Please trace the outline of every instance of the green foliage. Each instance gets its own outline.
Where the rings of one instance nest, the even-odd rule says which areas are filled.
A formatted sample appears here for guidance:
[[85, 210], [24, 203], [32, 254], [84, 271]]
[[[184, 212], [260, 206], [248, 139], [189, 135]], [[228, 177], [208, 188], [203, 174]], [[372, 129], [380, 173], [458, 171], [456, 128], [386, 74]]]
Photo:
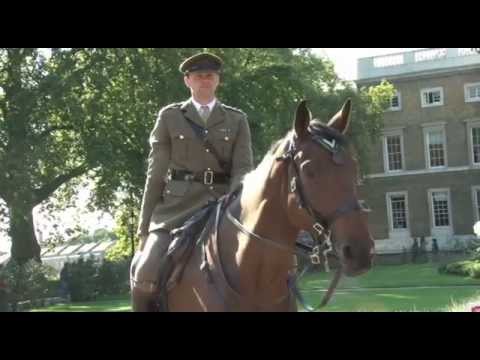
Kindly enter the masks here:
[[97, 275], [97, 267], [93, 258], [84, 259], [80, 258], [77, 262], [65, 264], [63, 271], [62, 280], [66, 281], [71, 300], [75, 302], [93, 300], [97, 295], [96, 289]]
[[12, 260], [0, 270], [0, 277], [6, 282], [8, 289], [10, 302], [14, 305], [21, 301], [34, 300], [48, 297], [55, 296], [56, 287], [58, 284], [56, 280], [56, 273], [54, 269], [48, 266], [44, 265], [32, 260], [23, 264], [17, 262]]
[[102, 295], [112, 295], [125, 294], [129, 289], [129, 268], [130, 262], [127, 258], [121, 261], [111, 261], [105, 260], [100, 264], [96, 263], [92, 258], [86, 259], [80, 258], [76, 263], [67, 263], [62, 271], [62, 279], [66, 282], [71, 301], [76, 302], [93, 300]]
[[439, 273], [445, 273], [455, 275], [465, 276], [477, 279], [480, 279], [480, 261], [472, 260], [468, 260], [464, 261], [461, 261], [443, 265], [438, 268]]
[[73, 245], [77, 244], [98, 243], [108, 241], [116, 240], [116, 237], [114, 233], [109, 231], [106, 229], [96, 229], [92, 235], [88, 234], [86, 230], [84, 230], [78, 235], [72, 239], [68, 240], [68, 244]]
[[137, 248], [139, 244], [139, 240], [136, 235], [136, 228], [140, 206], [139, 200], [132, 195], [123, 199], [118, 208], [116, 215], [116, 226], [114, 230], [114, 233], [117, 239], [115, 245], [108, 249], [106, 253], [105, 258], [110, 261], [117, 262], [132, 258], [133, 255], [132, 248], [138, 249]]
[[111, 261], [105, 260], [97, 271], [97, 280], [96, 289], [98, 294], [105, 295], [118, 295], [127, 293], [129, 290], [129, 279], [130, 259], [124, 259], [120, 261]]
[[359, 158], [361, 174], [365, 174], [369, 172], [369, 160], [371, 152], [380, 139], [380, 135], [383, 128], [383, 113], [389, 107], [390, 101], [395, 92], [394, 86], [386, 81], [382, 81], [380, 85], [360, 89], [355, 98], [357, 102], [353, 104], [352, 123], [352, 139]]
[[[130, 192], [139, 205], [144, 185], [149, 148], [148, 139], [160, 107], [190, 97], [177, 67], [183, 59], [205, 49], [195, 48], [148, 48], [120, 49], [116, 48], [26, 49], [2, 49], [0, 54], [0, 196], [12, 210], [9, 214], [14, 257], [28, 259], [36, 254], [32, 222], [29, 218], [32, 208], [48, 199], [55, 193], [60, 205], [67, 205], [76, 193], [80, 176], [94, 182], [95, 188], [91, 206], [112, 212], [119, 193]], [[226, 65], [219, 97], [225, 103], [243, 109], [249, 116], [256, 162], [260, 160], [272, 143], [290, 130], [296, 105], [303, 98], [309, 99], [313, 114], [325, 121], [335, 114], [348, 96], [353, 98], [354, 110], [352, 126], [354, 138], [362, 165], [372, 143], [379, 135], [383, 99], [386, 95], [386, 85], [357, 94], [352, 84], [341, 82], [334, 72], [332, 63], [314, 56], [307, 48], [217, 48], [207, 50], [222, 56]], [[125, 229], [120, 231], [120, 243], [126, 244]]]

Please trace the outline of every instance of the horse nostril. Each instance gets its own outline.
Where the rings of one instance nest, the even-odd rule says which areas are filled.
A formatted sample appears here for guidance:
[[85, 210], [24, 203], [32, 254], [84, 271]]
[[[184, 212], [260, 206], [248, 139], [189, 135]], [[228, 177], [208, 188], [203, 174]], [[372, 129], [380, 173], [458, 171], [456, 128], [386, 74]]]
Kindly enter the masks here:
[[353, 259], [353, 255], [352, 250], [350, 246], [344, 246], [343, 250], [343, 254], [346, 260], [351, 260]]

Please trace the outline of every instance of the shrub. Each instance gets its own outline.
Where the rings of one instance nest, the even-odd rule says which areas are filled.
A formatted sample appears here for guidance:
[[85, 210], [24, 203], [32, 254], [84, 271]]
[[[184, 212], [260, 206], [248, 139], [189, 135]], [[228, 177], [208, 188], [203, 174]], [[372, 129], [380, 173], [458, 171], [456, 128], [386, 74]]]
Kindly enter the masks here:
[[0, 270], [0, 277], [6, 282], [8, 291], [8, 297], [15, 311], [18, 302], [25, 301], [33, 301], [55, 295], [56, 286], [58, 283], [56, 279], [56, 272], [52, 267], [39, 263], [33, 260], [21, 265], [12, 259], [6, 266]]
[[468, 276], [474, 278], [480, 278], [480, 261], [474, 261], [469, 260], [465, 261], [456, 262], [449, 264], [445, 264], [439, 267], [438, 271], [441, 273], [464, 276]]
[[99, 294], [106, 295], [117, 295], [126, 293], [129, 289], [129, 274], [130, 260], [124, 259], [120, 261], [111, 261], [105, 260], [98, 269], [98, 273], [96, 287]]
[[67, 264], [62, 271], [62, 279], [66, 282], [70, 296], [72, 301], [86, 301], [95, 299], [97, 294], [96, 289], [97, 267], [94, 262], [93, 258], [86, 259], [81, 258], [76, 262]]
[[86, 260], [81, 259], [74, 263], [69, 263], [64, 266], [61, 277], [66, 284], [67, 290], [70, 294], [71, 301], [75, 302], [92, 300], [101, 295], [118, 295], [127, 293], [129, 290], [129, 272], [130, 260], [125, 259], [120, 261], [114, 261], [104, 260], [101, 264], [97, 264], [91, 259]]

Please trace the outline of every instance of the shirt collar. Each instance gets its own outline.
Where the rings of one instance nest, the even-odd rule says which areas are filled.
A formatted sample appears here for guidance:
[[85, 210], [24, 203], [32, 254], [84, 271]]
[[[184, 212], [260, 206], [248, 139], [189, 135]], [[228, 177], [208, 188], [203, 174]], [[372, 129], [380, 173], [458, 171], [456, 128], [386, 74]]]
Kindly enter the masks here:
[[[203, 105], [199, 103], [192, 97], [191, 100], [195, 107], [197, 111], [200, 111], [200, 109]], [[208, 106], [210, 111], [211, 113], [213, 109], [216, 104], [217, 100], [216, 97], [214, 100], [205, 106]]]

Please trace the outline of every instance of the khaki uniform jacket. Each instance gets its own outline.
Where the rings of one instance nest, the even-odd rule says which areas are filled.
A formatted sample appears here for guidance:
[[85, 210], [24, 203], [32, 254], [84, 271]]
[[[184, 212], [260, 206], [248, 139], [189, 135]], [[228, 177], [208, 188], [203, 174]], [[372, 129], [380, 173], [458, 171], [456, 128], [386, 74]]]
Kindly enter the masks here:
[[[253, 161], [250, 130], [245, 113], [237, 109], [224, 105], [217, 101], [206, 124], [201, 118], [192, 102], [188, 101], [170, 105], [161, 110], [150, 138], [151, 151], [149, 155], [147, 176], [139, 220], [138, 235], [146, 235], [150, 232], [160, 229], [171, 230], [182, 225], [194, 212], [206, 204], [209, 200], [214, 200], [233, 189], [240, 183], [245, 174], [253, 170]], [[224, 172], [213, 155], [205, 149], [204, 145], [196, 136], [185, 117], [207, 129], [207, 139], [225, 160], [231, 162], [231, 175], [230, 184], [214, 184], [209, 186], [197, 181], [169, 181], [167, 173], [170, 168], [198, 173], [209, 169], [220, 173]]]

